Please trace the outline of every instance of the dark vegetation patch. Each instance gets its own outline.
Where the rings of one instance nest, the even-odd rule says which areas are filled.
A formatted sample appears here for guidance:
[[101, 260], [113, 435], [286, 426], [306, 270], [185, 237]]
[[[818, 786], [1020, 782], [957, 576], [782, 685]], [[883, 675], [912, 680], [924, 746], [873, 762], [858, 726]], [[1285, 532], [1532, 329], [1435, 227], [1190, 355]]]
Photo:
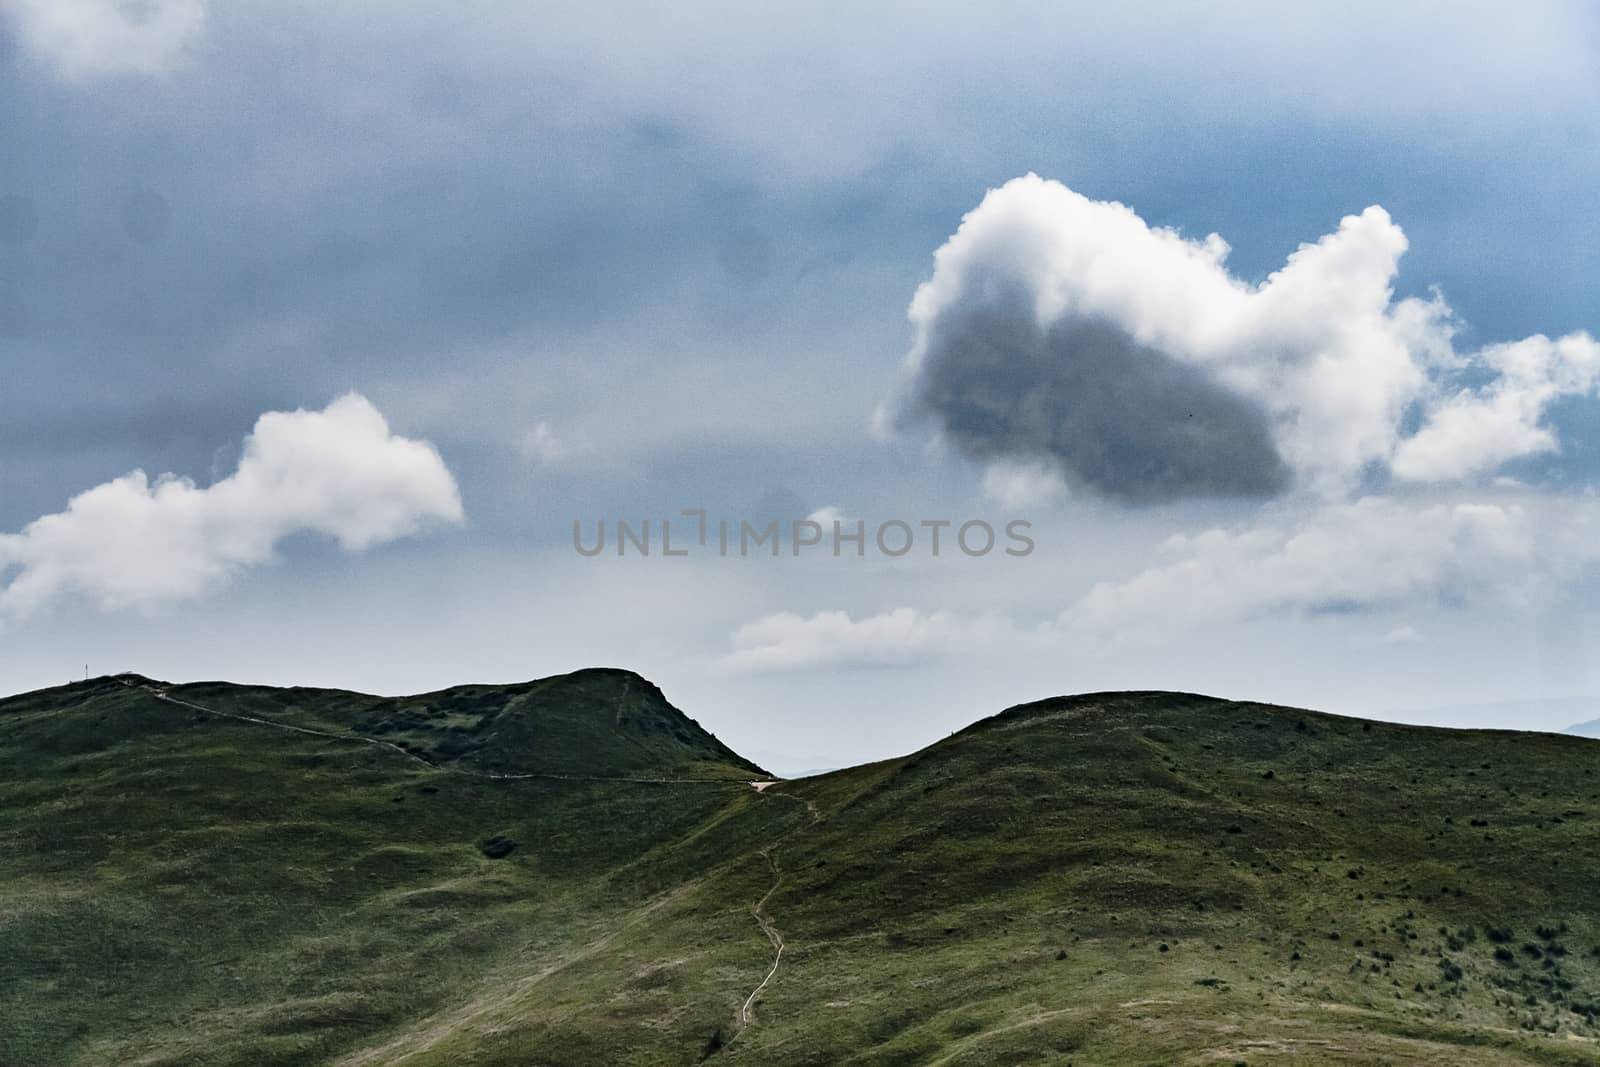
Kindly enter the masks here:
[[479, 850], [486, 857], [492, 859], [500, 859], [510, 855], [517, 847], [517, 842], [510, 838], [502, 835], [495, 835], [480, 843]]

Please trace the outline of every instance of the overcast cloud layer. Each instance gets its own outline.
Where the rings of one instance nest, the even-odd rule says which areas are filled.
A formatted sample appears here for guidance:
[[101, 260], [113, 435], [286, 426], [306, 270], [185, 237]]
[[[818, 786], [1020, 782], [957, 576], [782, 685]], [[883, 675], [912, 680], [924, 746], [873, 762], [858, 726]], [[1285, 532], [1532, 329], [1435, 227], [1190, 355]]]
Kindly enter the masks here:
[[145, 0], [139, 4], [121, 0], [0, 0], [0, 11], [12, 16], [20, 39], [38, 63], [66, 81], [79, 81], [131, 75], [158, 76], [168, 74], [197, 40], [205, 24], [207, 0]]
[[[637, 668], [753, 759], [789, 771], [903, 751], [1008, 703], [1081, 689], [1164, 686], [1373, 714], [1530, 700], [1592, 720], [1595, 581], [1592, 488], [1600, 474], [1596, 347], [1600, 164], [1600, 19], [1589, 4], [1402, 6], [1093, 8], [1000, 3], [980, 19], [958, 6], [538, 5], [239, 5], [190, 0], [0, 0], [0, 690], [55, 683], [90, 669], [403, 691], [536, 676], [602, 662]], [[571, 521], [674, 516], [688, 506], [731, 517], [823, 513], [861, 522], [1029, 518], [1038, 550], [1025, 559], [582, 559], [570, 550]], [[1459, 721], [1565, 724], [1481, 709]]]

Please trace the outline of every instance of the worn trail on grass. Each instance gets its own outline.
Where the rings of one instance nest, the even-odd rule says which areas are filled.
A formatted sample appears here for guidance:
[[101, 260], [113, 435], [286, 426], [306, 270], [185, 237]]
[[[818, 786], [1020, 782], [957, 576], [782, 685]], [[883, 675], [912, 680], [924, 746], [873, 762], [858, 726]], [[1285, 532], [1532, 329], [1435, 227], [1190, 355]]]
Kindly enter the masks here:
[[775, 956], [771, 967], [762, 981], [749, 995], [741, 1008], [741, 1024], [747, 1026], [750, 1021], [751, 1008], [757, 996], [767, 985], [778, 970], [784, 948], [784, 940], [781, 933], [764, 912], [765, 905], [781, 883], [782, 876], [774, 852], [769, 848], [761, 850], [771, 869], [773, 880], [768, 890], [752, 908], [753, 915], [775, 949]]
[[[752, 906], [751, 910], [760, 928], [772, 944], [775, 952], [771, 967], [762, 980], [748, 996], [740, 1008], [740, 1029], [736, 1037], [743, 1033], [752, 1021], [751, 1012], [756, 998], [770, 983], [778, 971], [785, 946], [783, 935], [766, 912], [765, 907], [782, 882], [782, 872], [777, 859], [777, 845], [804, 827], [796, 827], [787, 831], [771, 844], [760, 850], [759, 854], [766, 859], [772, 874], [772, 882], [764, 895]], [[813, 825], [821, 820], [821, 814], [814, 801], [769, 788], [779, 783], [772, 781], [759, 781], [750, 783], [763, 797], [777, 797], [804, 805]]]

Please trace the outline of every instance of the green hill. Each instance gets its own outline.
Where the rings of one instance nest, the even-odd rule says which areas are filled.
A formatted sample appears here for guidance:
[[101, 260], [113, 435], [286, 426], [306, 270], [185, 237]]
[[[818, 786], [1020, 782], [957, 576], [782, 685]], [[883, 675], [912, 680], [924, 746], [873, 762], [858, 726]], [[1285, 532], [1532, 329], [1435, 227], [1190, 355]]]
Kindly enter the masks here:
[[100, 680], [0, 702], [0, 1065], [69, 1064], [1017, 1064], [1600, 1064], [1600, 745], [1570, 736], [1420, 729], [1172, 693], [1093, 694], [1013, 708], [908, 757], [754, 790], [756, 771], [626, 671], [588, 671], [540, 682], [391, 699], [325, 691]]
[[[435, 766], [507, 775], [533, 774], [605, 776], [699, 774], [743, 778], [766, 773], [731, 750], [668, 702], [658, 688], [633, 672], [599, 667], [521, 684], [461, 686], [418, 696], [387, 698], [328, 689], [255, 687], [218, 683], [172, 685], [129, 674], [108, 682], [157, 695], [191, 712], [249, 716], [298, 727], [383, 741]], [[71, 686], [15, 700], [51, 700], [70, 692], [74, 699], [99, 698], [95, 691]], [[95, 746], [106, 736], [96, 728], [82, 741]], [[129, 719], [119, 725], [137, 728]]]

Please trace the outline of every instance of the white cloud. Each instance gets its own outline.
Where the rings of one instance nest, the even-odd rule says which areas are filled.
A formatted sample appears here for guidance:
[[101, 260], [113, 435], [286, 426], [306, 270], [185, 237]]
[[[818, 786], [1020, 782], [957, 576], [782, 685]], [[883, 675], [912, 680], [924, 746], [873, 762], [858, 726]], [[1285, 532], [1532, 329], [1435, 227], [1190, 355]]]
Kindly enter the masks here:
[[853, 620], [845, 611], [824, 611], [808, 617], [786, 612], [769, 615], [741, 626], [732, 637], [733, 650], [722, 661], [725, 667], [739, 671], [779, 671], [811, 668], [902, 667], [957, 652], [974, 645], [1017, 640], [1020, 636], [1010, 621], [998, 616], [968, 616], [942, 611], [927, 613], [903, 607]]
[[[1114, 497], [1149, 500], [1189, 495], [1269, 495], [1282, 487], [1271, 467], [1282, 459], [1300, 484], [1330, 499], [1347, 495], [1371, 468], [1393, 465], [1397, 476], [1414, 481], [1452, 480], [1492, 471], [1507, 460], [1556, 447], [1553, 432], [1540, 419], [1552, 399], [1594, 390], [1600, 350], [1587, 334], [1528, 340], [1460, 354], [1454, 348], [1455, 323], [1443, 298], [1395, 300], [1392, 288], [1407, 237], [1380, 206], [1344, 218], [1334, 232], [1298, 249], [1259, 286], [1234, 277], [1226, 267], [1228, 244], [1216, 233], [1199, 240], [1149, 225], [1125, 204], [1091, 200], [1056, 182], [1028, 175], [989, 192], [935, 256], [935, 270], [909, 305], [914, 337], [899, 390], [874, 421], [878, 425], [934, 414], [941, 430], [978, 459], [1050, 464]], [[1489, 378], [1482, 388], [1445, 397], [1440, 380], [1464, 372]], [[1423, 430], [1407, 440], [1400, 429], [1407, 411], [1424, 408]], [[1245, 437], [1253, 410], [1264, 419], [1261, 441]], [[1205, 465], [1208, 448], [1227, 461]]]
[[1386, 632], [1381, 639], [1381, 644], [1392, 645], [1401, 645], [1421, 643], [1424, 639], [1420, 631], [1412, 625], [1401, 625]]
[[151, 481], [143, 471], [133, 472], [73, 497], [65, 511], [37, 519], [17, 534], [0, 534], [0, 616], [22, 617], [70, 594], [86, 595], [108, 609], [154, 605], [197, 597], [227, 582], [240, 569], [270, 561], [280, 540], [301, 531], [329, 536], [347, 550], [358, 551], [416, 533], [430, 523], [464, 521], [456, 481], [432, 445], [392, 434], [382, 414], [360, 395], [350, 393], [319, 412], [275, 412], [262, 415], [244, 444], [236, 472], [206, 488], [170, 474]]
[[1012, 510], [1039, 506], [1048, 503], [1063, 494], [1067, 488], [1059, 473], [1040, 463], [1005, 461], [997, 461], [986, 468], [982, 482], [983, 493], [1004, 508]]
[[1415, 502], [1374, 496], [1293, 517], [1281, 516], [1258, 523], [1170, 538], [1162, 552], [1172, 559], [1121, 582], [1100, 582], [1062, 616], [1062, 623], [1073, 630], [1123, 636], [1251, 619], [1259, 616], [1372, 610], [1415, 603], [1525, 605], [1540, 600], [1600, 555], [1600, 500], [1544, 500], [1533, 496], [1502, 502]]
[[847, 516], [839, 507], [832, 505], [827, 505], [816, 510], [806, 517], [806, 521], [815, 523], [825, 531], [831, 531], [836, 522], [846, 527], [853, 527], [855, 520]]
[[1558, 450], [1555, 432], [1543, 421], [1546, 410], [1558, 397], [1591, 393], [1600, 374], [1600, 345], [1585, 332], [1553, 340], [1539, 334], [1518, 342], [1488, 346], [1478, 354], [1478, 362], [1497, 373], [1492, 382], [1477, 389], [1461, 390], [1433, 407], [1420, 431], [1400, 444], [1393, 461], [1394, 474], [1409, 481], [1449, 481], [1491, 471], [1510, 459]]
[[0, 11], [10, 16], [22, 42], [32, 54], [54, 67], [68, 81], [127, 75], [158, 76], [169, 72], [185, 54], [204, 27], [208, 0], [0, 0]]
[[519, 443], [519, 450], [526, 461], [537, 466], [545, 467], [559, 464], [586, 450], [586, 443], [568, 439], [557, 433], [547, 421], [540, 421], [523, 435]]
[[[1161, 562], [1125, 580], [1099, 583], [1059, 617], [1063, 631], [1122, 635], [1278, 615], [1370, 610], [1417, 603], [1529, 602], [1600, 556], [1600, 502], [1532, 491], [1501, 471], [1507, 462], [1560, 449], [1549, 411], [1562, 398], [1592, 396], [1600, 384], [1600, 344], [1584, 332], [1457, 349], [1458, 325], [1443, 297], [1395, 299], [1393, 286], [1408, 239], [1380, 206], [1343, 218], [1334, 232], [1299, 248], [1259, 285], [1227, 270], [1228, 244], [1215, 233], [1198, 240], [1148, 224], [1126, 205], [1092, 199], [1030, 174], [991, 191], [935, 255], [933, 276], [918, 289], [908, 312], [915, 332], [899, 388], [874, 420], [880, 429], [928, 418], [936, 437], [984, 464], [983, 491], [1009, 506], [1025, 506], [1071, 486], [1133, 504], [1206, 496], [1285, 497], [1241, 524], [1170, 539]], [[1470, 483], [1478, 496], [1439, 497], [1450, 483]], [[1364, 495], [1386, 473], [1390, 495]], [[1401, 627], [1392, 640], [1415, 639], [1416, 631]]]

